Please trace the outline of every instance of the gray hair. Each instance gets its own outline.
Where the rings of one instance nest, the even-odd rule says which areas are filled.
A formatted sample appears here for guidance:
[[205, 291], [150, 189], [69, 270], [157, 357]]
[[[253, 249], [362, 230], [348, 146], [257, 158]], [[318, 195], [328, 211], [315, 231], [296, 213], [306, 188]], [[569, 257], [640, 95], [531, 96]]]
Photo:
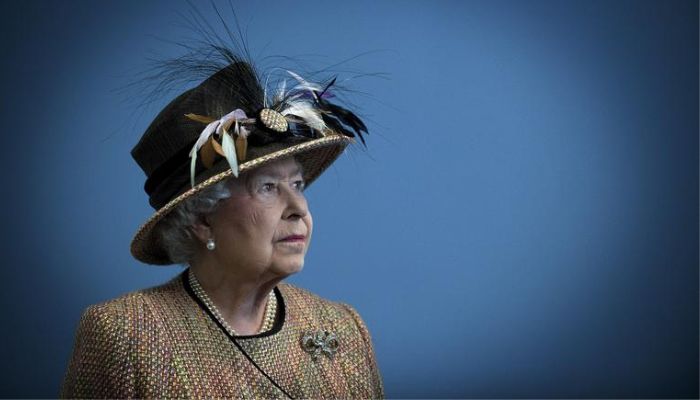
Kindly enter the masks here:
[[195, 195], [185, 200], [165, 217], [157, 226], [157, 234], [164, 249], [173, 263], [185, 265], [190, 263], [194, 257], [198, 242], [191, 229], [194, 224], [209, 214], [216, 210], [221, 201], [231, 197], [228, 179], [217, 183]]

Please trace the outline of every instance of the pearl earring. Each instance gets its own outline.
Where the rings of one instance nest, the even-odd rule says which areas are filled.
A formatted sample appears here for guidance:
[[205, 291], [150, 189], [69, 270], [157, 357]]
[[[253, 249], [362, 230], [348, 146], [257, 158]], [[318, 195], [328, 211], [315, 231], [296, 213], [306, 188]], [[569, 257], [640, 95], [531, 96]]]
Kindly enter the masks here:
[[213, 238], [209, 238], [207, 241], [206, 245], [207, 249], [211, 251], [215, 249], [216, 246]]

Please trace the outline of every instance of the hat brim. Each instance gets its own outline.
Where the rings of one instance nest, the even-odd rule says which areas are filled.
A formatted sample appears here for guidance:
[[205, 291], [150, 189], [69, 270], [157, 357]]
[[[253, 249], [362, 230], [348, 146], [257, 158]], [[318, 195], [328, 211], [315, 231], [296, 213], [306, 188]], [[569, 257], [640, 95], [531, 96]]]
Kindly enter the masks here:
[[[347, 145], [355, 140], [343, 135], [333, 134], [327, 136], [287, 147], [256, 158], [239, 165], [239, 174], [246, 172], [283, 158], [294, 156], [302, 165], [305, 181], [307, 187], [340, 156]], [[138, 260], [148, 264], [157, 265], [168, 265], [173, 264], [156, 233], [156, 226], [161, 220], [186, 199], [196, 195], [203, 190], [233, 175], [230, 168], [226, 168], [223, 172], [219, 172], [177, 196], [155, 212], [137, 231], [132, 240], [130, 248], [132, 256]]]

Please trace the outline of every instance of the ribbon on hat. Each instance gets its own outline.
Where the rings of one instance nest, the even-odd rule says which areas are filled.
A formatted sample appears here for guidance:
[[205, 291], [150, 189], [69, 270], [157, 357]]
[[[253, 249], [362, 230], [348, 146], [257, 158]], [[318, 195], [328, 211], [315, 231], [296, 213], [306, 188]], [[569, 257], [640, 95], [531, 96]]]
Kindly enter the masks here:
[[[212, 120], [212, 118], [193, 114], [186, 114], [185, 116], [193, 120], [208, 124], [201, 133], [194, 145], [189, 154], [191, 161], [190, 165], [191, 185], [195, 187], [195, 175], [197, 156], [200, 149], [208, 143], [210, 143], [216, 152], [222, 154], [228, 162], [234, 176], [237, 177], [239, 173], [237, 151], [242, 160], [245, 156], [246, 140], [250, 132], [241, 122], [249, 122], [247, 115], [242, 109], [237, 109], [216, 120]], [[234, 132], [237, 137], [237, 141], [234, 141], [229, 130], [232, 124], [234, 127]], [[221, 142], [220, 146], [211, 136], [215, 134], [219, 135]], [[236, 147], [236, 142], [238, 142], [238, 150]]]

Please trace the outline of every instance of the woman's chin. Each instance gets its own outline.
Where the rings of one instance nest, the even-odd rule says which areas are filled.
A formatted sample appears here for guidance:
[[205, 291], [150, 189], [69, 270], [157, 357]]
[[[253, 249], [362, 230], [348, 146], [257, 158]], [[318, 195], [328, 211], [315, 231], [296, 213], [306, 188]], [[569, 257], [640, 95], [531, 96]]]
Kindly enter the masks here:
[[284, 262], [276, 263], [272, 266], [271, 270], [277, 274], [285, 278], [291, 275], [295, 274], [299, 272], [303, 269], [304, 263], [304, 258], [303, 256], [293, 260], [285, 260]]

